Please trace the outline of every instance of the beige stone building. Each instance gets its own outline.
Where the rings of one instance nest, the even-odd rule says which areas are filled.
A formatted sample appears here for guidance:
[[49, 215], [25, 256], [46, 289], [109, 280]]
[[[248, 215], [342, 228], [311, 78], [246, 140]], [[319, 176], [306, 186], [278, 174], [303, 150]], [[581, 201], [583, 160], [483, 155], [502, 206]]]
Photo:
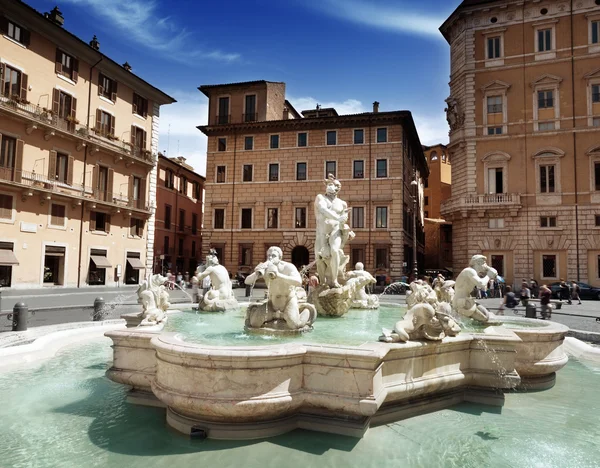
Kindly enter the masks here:
[[63, 286], [110, 285], [138, 283], [146, 269], [152, 268], [153, 213], [156, 185], [156, 155], [159, 105], [175, 101], [132, 73], [128, 65], [119, 65], [100, 52], [98, 40], [85, 43], [61, 27], [64, 20], [57, 8], [43, 15], [18, 0], [5, 0], [0, 5], [0, 241], [0, 283], [1, 287], [28, 288], [46, 286]]
[[[333, 173], [342, 183], [341, 198], [347, 201], [350, 208], [349, 224], [357, 235], [347, 248], [352, 265], [359, 261], [381, 281], [399, 278], [411, 268], [413, 251], [412, 232], [413, 188], [410, 184], [415, 168], [418, 176], [427, 176], [427, 167], [411, 114], [407, 111], [379, 112], [379, 103], [374, 103], [373, 112], [341, 116], [333, 109], [318, 108], [299, 113], [285, 98], [285, 84], [265, 81], [202, 86], [198, 88], [209, 98], [209, 124], [200, 128], [208, 137], [205, 218], [203, 233], [203, 253], [212, 247], [217, 249], [221, 261], [231, 273], [251, 271], [257, 263], [265, 260], [268, 246], [281, 245], [286, 259], [301, 267], [315, 260], [313, 248], [315, 236], [314, 200], [318, 193], [323, 193], [326, 174]], [[423, 258], [423, 228], [421, 216], [417, 216], [418, 253], [421, 266]]]
[[452, 274], [452, 224], [444, 219], [441, 214], [441, 204], [451, 197], [451, 166], [449, 154], [446, 146], [442, 144], [431, 146], [424, 146], [423, 150], [429, 169], [429, 176], [424, 182], [424, 202], [425, 234], [425, 270], [446, 270], [445, 275]]
[[451, 75], [447, 114], [451, 130], [449, 147], [452, 164], [452, 197], [443, 205], [442, 212], [453, 223], [453, 262], [455, 269], [466, 265], [472, 254], [483, 252], [491, 263], [512, 283], [520, 284], [521, 279], [534, 277], [539, 283], [552, 283], [562, 278], [600, 285], [600, 0], [556, 1], [501, 1], [465, 0], [440, 28], [451, 47]]

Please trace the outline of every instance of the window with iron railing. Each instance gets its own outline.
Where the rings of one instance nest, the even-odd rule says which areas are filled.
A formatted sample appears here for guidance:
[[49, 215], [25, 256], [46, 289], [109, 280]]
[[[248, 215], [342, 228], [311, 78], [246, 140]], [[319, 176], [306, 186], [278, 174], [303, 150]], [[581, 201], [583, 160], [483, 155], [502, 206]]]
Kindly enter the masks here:
[[243, 122], [253, 122], [257, 120], [256, 107], [256, 95], [245, 95], [245, 113], [243, 116]]
[[[14, 167], [16, 158], [16, 139], [9, 137], [3, 134], [1, 138], [0, 159], [0, 168], [4, 171], [9, 170], [12, 177], [12, 171]], [[2, 179], [8, 180], [3, 174]]]
[[20, 98], [21, 92], [21, 72], [7, 65], [3, 64], [2, 68], [4, 71], [4, 75], [2, 78], [2, 94], [5, 96], [12, 96]]
[[225, 124], [229, 123], [229, 97], [220, 97], [218, 103], [218, 113], [217, 120], [218, 124]]

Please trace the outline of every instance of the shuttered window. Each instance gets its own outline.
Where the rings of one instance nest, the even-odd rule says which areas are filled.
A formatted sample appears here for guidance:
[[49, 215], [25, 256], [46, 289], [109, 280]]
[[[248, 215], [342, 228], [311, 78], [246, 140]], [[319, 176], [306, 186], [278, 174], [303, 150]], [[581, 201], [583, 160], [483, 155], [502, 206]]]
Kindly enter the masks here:
[[148, 109], [148, 101], [144, 98], [136, 93], [134, 93], [133, 98], [133, 103], [132, 107], [133, 113], [139, 115], [143, 117], [147, 117]]
[[52, 226], [63, 227], [65, 226], [65, 217], [66, 209], [65, 205], [63, 205], [52, 203], [51, 208], [51, 216], [50, 223]]
[[74, 57], [59, 49], [56, 50], [55, 69], [56, 73], [66, 77], [70, 79], [76, 83], [78, 79], [78, 69], [79, 61]]
[[8, 220], [12, 220], [13, 196], [6, 194], [0, 194], [0, 219]]
[[112, 101], [112, 102], [116, 102], [117, 96], [117, 82], [101, 73], [99, 75], [98, 94]]

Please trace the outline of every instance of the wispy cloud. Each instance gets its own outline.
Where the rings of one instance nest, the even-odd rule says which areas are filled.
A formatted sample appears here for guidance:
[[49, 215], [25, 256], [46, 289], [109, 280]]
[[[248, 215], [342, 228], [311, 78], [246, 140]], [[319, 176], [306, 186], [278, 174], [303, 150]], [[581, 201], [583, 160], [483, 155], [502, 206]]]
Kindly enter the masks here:
[[412, 4], [407, 1], [397, 3], [392, 7], [373, 0], [322, 0], [318, 2], [305, 2], [306, 5], [332, 16], [359, 24], [398, 32], [432, 36], [442, 39], [438, 29], [446, 18], [440, 15], [417, 11]]
[[161, 16], [158, 10], [158, 6], [156, 0], [62, 0], [69, 3], [91, 8], [94, 14], [105, 19], [111, 26], [119, 29], [141, 45], [178, 61], [189, 61], [195, 59], [211, 59], [224, 62], [233, 62], [240, 58], [238, 53], [226, 53], [219, 50], [207, 50], [191, 46], [191, 32], [182, 27], [170, 16]]
[[413, 117], [415, 124], [421, 143], [428, 146], [436, 145], [437, 143], [448, 144], [448, 134], [449, 128], [443, 112], [439, 112], [434, 115], [417, 114], [413, 113]]
[[297, 111], [300, 112], [303, 110], [314, 109], [318, 103], [323, 108], [333, 107], [340, 115], [361, 113], [367, 111], [367, 110], [360, 100], [353, 99], [349, 99], [340, 102], [328, 101], [319, 101], [312, 97], [300, 97], [296, 98], [292, 97], [288, 97], [288, 99]]

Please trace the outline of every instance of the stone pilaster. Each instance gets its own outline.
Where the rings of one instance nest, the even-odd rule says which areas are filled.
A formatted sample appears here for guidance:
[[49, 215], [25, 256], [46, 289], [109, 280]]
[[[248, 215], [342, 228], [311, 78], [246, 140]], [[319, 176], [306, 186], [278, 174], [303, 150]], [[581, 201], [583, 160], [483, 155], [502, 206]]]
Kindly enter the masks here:
[[158, 168], [158, 150], [159, 128], [160, 106], [154, 102], [153, 107], [151, 142], [151, 150], [154, 160], [154, 165], [150, 173], [149, 180], [149, 189], [148, 198], [149, 196], [151, 214], [147, 224], [147, 240], [146, 263], [146, 273], [153, 273], [155, 229], [156, 209], [157, 184]]

